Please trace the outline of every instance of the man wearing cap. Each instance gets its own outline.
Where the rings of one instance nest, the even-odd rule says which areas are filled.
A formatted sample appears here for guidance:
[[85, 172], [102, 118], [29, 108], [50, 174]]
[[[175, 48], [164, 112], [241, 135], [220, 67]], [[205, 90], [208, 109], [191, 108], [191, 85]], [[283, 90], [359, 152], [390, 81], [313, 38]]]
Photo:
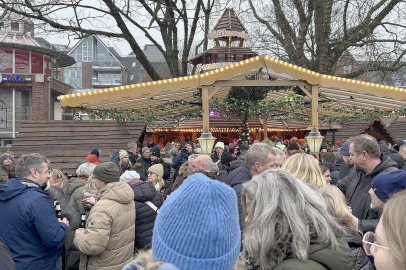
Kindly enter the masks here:
[[80, 269], [100, 269], [119, 270], [128, 262], [132, 259], [134, 247], [135, 225], [135, 214], [134, 193], [130, 186], [127, 183], [119, 181], [120, 175], [117, 166], [112, 162], [103, 162], [94, 169], [92, 179], [97, 190], [96, 202], [90, 212], [86, 222], [86, 228], [76, 230], [74, 244], [81, 253], [80, 258]]
[[400, 191], [406, 189], [406, 171], [402, 170], [398, 170], [390, 172], [382, 173], [375, 177], [376, 178], [372, 181], [371, 188], [369, 191], [371, 198], [372, 206], [382, 209], [387, 201], [391, 196], [392, 194]]
[[355, 168], [350, 170], [349, 174], [338, 182], [337, 185], [343, 192], [346, 196], [348, 204], [351, 208], [355, 220], [358, 224], [358, 229], [363, 232], [370, 231], [374, 231], [378, 223], [380, 213], [370, 207], [371, 201], [370, 195], [368, 194], [371, 184], [375, 177], [381, 173], [397, 170], [397, 164], [392, 159], [388, 158], [384, 160], [380, 159], [381, 154], [379, 146], [375, 138], [367, 134], [363, 134], [351, 138], [349, 147], [350, 159], [354, 164]]
[[230, 163], [233, 159], [233, 157], [228, 153], [224, 151], [225, 147], [224, 142], [217, 142], [215, 146], [214, 147], [214, 153], [211, 154], [211, 158], [213, 161], [214, 162], [218, 164], [219, 168], [227, 170], [229, 170], [230, 164]]
[[339, 173], [338, 178], [339, 180], [344, 178], [344, 177], [348, 175], [349, 172], [354, 165], [351, 159], [350, 158], [350, 154], [349, 149], [350, 141], [348, 138], [342, 145], [340, 149], [340, 154], [342, 155], [343, 163], [339, 169]]

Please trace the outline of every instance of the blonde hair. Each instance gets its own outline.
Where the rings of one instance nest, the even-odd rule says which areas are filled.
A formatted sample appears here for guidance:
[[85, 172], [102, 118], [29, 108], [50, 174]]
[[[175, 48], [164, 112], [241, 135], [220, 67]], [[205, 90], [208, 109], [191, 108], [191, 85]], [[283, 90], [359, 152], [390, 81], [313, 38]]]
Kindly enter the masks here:
[[353, 230], [356, 231], [358, 228], [357, 224], [353, 218], [351, 213], [347, 205], [345, 196], [338, 187], [330, 185], [325, 185], [319, 189], [322, 196], [327, 205], [327, 209], [330, 215], [336, 218], [337, 220], [342, 222]]
[[52, 176], [52, 178], [56, 180], [59, 186], [62, 187], [66, 185], [67, 180], [68, 180], [66, 176], [61, 170], [57, 169], [51, 169], [50, 172]]
[[394, 194], [388, 201], [385, 205], [383, 211], [380, 221], [382, 224], [386, 238], [388, 247], [390, 248], [391, 253], [396, 261], [402, 269], [406, 269], [406, 244], [404, 240], [404, 236], [406, 235], [406, 216], [400, 213], [404, 213], [404, 208], [406, 204], [406, 190]]
[[300, 180], [316, 188], [319, 188], [326, 185], [326, 181], [319, 167], [317, 160], [313, 156], [303, 153], [298, 153], [291, 156], [286, 160], [282, 166], [282, 170], [283, 169], [289, 172], [294, 176]]

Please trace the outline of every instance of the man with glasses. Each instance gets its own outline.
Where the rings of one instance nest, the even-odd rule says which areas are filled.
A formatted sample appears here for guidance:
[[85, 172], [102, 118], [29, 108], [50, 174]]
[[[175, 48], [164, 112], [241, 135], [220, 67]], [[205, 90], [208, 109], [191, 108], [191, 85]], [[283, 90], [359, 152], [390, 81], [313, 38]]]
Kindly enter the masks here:
[[4, 183], [8, 181], [8, 176], [10, 168], [11, 169], [14, 162], [14, 154], [10, 152], [5, 152], [7, 153], [3, 153], [0, 157], [0, 183]]
[[69, 221], [65, 218], [60, 222], [58, 221], [52, 201], [44, 191], [50, 176], [48, 166], [49, 161], [43, 155], [32, 153], [34, 154], [22, 155], [17, 161], [15, 167], [16, 178], [11, 179], [5, 184], [0, 185], [0, 206], [2, 218], [0, 218], [0, 236], [5, 242], [10, 249], [14, 261], [17, 269], [35, 269], [52, 270], [56, 268], [58, 252], [58, 248], [62, 246], [66, 237], [69, 225]]
[[392, 159], [388, 158], [384, 160], [380, 159], [381, 155], [379, 146], [375, 138], [367, 134], [363, 134], [350, 138], [349, 148], [350, 160], [353, 162], [354, 166], [346, 177], [340, 180], [337, 185], [343, 192], [346, 196], [348, 203], [352, 210], [352, 213], [358, 225], [358, 229], [363, 232], [374, 231], [377, 225], [379, 218], [379, 213], [377, 210], [370, 207], [371, 203], [371, 198], [368, 192], [369, 192], [372, 182], [376, 176], [383, 172], [388, 172], [397, 170], [397, 164]]

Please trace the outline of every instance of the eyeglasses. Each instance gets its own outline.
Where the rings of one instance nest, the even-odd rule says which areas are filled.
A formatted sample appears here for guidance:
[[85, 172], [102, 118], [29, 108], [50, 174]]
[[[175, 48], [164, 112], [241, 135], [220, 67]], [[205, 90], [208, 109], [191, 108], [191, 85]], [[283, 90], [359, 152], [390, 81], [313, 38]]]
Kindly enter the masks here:
[[387, 250], [391, 250], [387, 247], [383, 246], [376, 243], [376, 237], [375, 233], [371, 232], [367, 232], [364, 236], [362, 241], [363, 243], [363, 247], [365, 251], [368, 256], [371, 256], [374, 251], [375, 253], [375, 251], [377, 247], [382, 248]]

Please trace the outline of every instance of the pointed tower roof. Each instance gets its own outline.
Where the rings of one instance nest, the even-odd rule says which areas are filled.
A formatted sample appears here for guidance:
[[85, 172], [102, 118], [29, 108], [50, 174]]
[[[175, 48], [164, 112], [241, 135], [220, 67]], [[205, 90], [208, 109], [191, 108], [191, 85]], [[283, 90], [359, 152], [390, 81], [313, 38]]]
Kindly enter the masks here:
[[215, 26], [209, 35], [209, 38], [212, 39], [222, 38], [226, 37], [248, 39], [248, 33], [246, 29], [240, 20], [235, 12], [233, 8], [226, 8], [221, 15], [218, 20]]

